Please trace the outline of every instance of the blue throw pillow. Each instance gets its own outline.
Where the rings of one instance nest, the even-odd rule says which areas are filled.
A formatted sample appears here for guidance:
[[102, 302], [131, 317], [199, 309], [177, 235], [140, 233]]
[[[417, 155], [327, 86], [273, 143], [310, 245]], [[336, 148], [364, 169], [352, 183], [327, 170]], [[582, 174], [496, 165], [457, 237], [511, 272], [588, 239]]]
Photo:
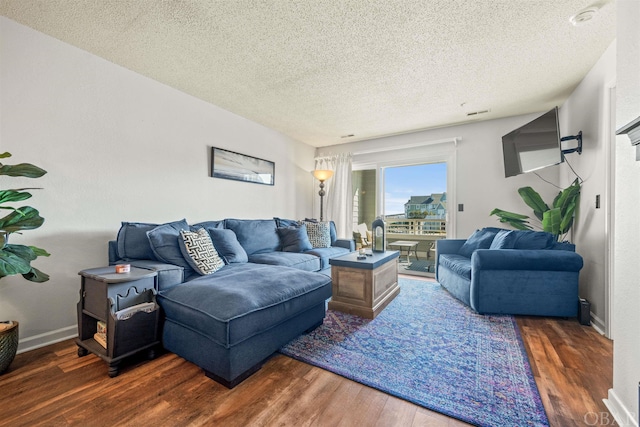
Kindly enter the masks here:
[[495, 236], [489, 248], [490, 249], [513, 249], [515, 243], [517, 239], [517, 235], [514, 230], [500, 230]]
[[216, 228], [214, 229], [207, 229], [212, 240], [213, 244], [217, 251], [224, 259], [228, 263], [246, 263], [248, 260], [248, 256], [245, 250], [240, 244], [234, 231], [227, 229], [220, 229]]
[[470, 258], [474, 251], [478, 249], [489, 249], [493, 240], [495, 236], [500, 230], [496, 228], [491, 227], [487, 227], [476, 231], [469, 237], [459, 250], [458, 254]]
[[274, 217], [275, 222], [276, 220], [276, 225], [278, 228], [283, 227], [289, 227], [293, 226], [295, 227], [300, 225], [300, 222], [296, 220], [277, 218], [279, 217]]
[[282, 227], [278, 228], [277, 231], [280, 237], [283, 252], [296, 252], [298, 253], [307, 251], [313, 249], [313, 247], [309, 240], [307, 233], [307, 229], [305, 225], [297, 226]]
[[214, 229], [220, 229], [224, 228], [224, 220], [220, 220], [218, 221], [206, 221], [197, 223], [192, 225], [192, 228], [197, 230], [199, 228], [204, 228], [205, 230]]
[[158, 226], [146, 232], [146, 234], [156, 259], [163, 262], [184, 267], [186, 271], [192, 270], [191, 266], [185, 259], [182, 254], [179, 241], [180, 237], [180, 231], [183, 230], [189, 231], [190, 229], [185, 219], [183, 220]]
[[518, 230], [513, 232], [518, 235], [514, 245], [514, 249], [530, 249], [534, 250], [539, 249], [548, 249], [554, 246], [555, 240], [555, 236], [552, 234], [547, 232], [539, 231]]
[[158, 226], [159, 224], [150, 223], [128, 222], [122, 222], [117, 237], [117, 251], [119, 259], [147, 259], [156, 260], [154, 254], [147, 238], [146, 232]]

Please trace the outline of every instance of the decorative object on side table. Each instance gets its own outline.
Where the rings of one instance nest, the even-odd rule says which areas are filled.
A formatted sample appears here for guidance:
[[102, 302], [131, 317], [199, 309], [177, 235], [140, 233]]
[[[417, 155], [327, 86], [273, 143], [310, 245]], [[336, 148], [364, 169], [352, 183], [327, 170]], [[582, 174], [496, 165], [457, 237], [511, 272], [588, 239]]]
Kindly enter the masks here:
[[320, 181], [319, 187], [320, 187], [319, 193], [320, 199], [320, 221], [323, 221], [323, 198], [326, 193], [324, 190], [324, 182], [333, 176], [333, 170], [315, 170], [312, 172], [314, 177]]
[[[9, 237], [12, 233], [35, 229], [41, 226], [45, 222], [37, 210], [29, 206], [16, 207], [8, 206], [1, 206], [2, 209], [10, 210], [10, 213], [0, 219], [0, 279], [6, 276], [21, 275], [28, 281], [37, 282], [46, 282], [50, 277], [30, 264], [39, 256], [49, 256], [49, 252], [37, 247], [9, 243]], [[16, 354], [18, 343], [18, 321], [2, 321], [0, 325], [0, 374], [6, 371]], [[27, 163], [8, 165], [0, 163], [0, 175], [15, 177], [39, 178], [48, 172], [34, 165]], [[31, 188], [0, 190], [0, 204], [24, 201], [33, 196], [27, 191]], [[0, 155], [0, 159], [11, 157], [11, 153], [5, 152]]]
[[159, 310], [155, 300], [157, 288], [157, 272], [133, 267], [128, 272], [118, 273], [114, 266], [84, 270], [78, 273], [82, 277], [79, 302], [77, 306], [78, 318], [78, 356], [82, 357], [90, 352], [102, 358], [108, 365], [108, 373], [110, 377], [118, 376], [120, 360], [136, 353], [146, 350], [150, 359], [155, 358], [155, 347], [160, 344], [159, 337]]
[[386, 249], [386, 232], [385, 223], [381, 216], [372, 222], [372, 236], [373, 234], [372, 251], [375, 252], [384, 252]]

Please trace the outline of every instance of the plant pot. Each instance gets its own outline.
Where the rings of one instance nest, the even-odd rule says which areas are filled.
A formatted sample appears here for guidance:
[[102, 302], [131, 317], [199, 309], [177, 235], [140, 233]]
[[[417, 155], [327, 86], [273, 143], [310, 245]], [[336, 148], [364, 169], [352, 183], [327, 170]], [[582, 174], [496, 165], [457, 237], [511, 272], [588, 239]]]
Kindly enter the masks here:
[[6, 371], [13, 360], [16, 354], [18, 346], [18, 329], [19, 323], [16, 321], [5, 321], [0, 323], [0, 374], [2, 374]]

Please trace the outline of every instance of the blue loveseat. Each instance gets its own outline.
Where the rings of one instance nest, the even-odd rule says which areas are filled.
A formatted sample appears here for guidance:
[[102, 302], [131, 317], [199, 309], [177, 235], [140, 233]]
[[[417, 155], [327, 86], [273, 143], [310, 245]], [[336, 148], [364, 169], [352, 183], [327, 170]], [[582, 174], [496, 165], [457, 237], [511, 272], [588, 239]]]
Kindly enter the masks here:
[[[301, 224], [297, 221], [276, 218], [261, 220], [231, 219], [211, 221], [190, 225], [184, 220], [163, 224], [123, 222], [116, 240], [109, 242], [109, 264], [128, 263], [136, 267], [157, 271], [159, 279], [157, 301], [162, 309], [162, 343], [166, 349], [203, 368], [207, 376], [231, 388], [260, 368], [263, 362], [282, 346], [295, 337], [322, 324], [325, 314], [325, 301], [331, 297], [331, 284], [329, 258], [354, 251], [354, 241], [336, 239], [335, 224], [309, 221]], [[206, 229], [217, 253], [224, 261], [224, 266], [211, 274], [201, 275], [181, 243], [181, 230], [197, 230]], [[317, 231], [315, 245], [311, 244], [306, 227]]]
[[468, 239], [443, 239], [436, 242], [436, 280], [455, 297], [481, 314], [495, 313], [502, 314], [575, 317], [578, 311], [578, 300], [579, 272], [583, 266], [582, 257], [575, 252], [575, 246], [568, 243], [556, 243], [553, 234], [535, 231], [509, 230], [490, 227], [475, 231]]

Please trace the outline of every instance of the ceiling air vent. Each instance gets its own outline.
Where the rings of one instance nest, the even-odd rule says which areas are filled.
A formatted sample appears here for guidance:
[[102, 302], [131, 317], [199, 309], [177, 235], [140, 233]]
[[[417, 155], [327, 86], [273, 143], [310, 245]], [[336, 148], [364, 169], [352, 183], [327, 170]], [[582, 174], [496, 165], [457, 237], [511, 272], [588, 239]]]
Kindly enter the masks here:
[[490, 112], [490, 109], [486, 109], [486, 110], [475, 111], [473, 112], [469, 112], [465, 115], [467, 115], [467, 117], [471, 117], [483, 114]]

